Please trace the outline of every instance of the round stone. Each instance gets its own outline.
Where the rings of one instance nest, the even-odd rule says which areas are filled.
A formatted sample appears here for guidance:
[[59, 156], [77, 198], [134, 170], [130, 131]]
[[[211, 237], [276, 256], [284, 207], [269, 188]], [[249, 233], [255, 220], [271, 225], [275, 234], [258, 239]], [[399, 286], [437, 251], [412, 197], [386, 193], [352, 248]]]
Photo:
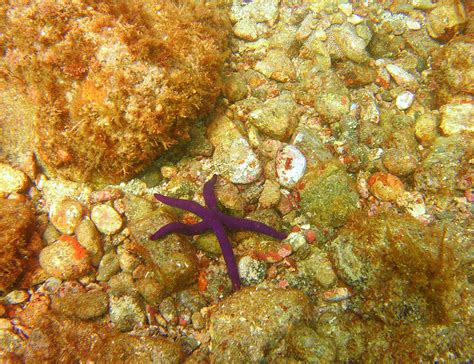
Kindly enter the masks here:
[[243, 285], [252, 285], [257, 284], [263, 281], [265, 277], [266, 273], [266, 265], [263, 261], [257, 260], [249, 256], [245, 256], [240, 259], [238, 266], [239, 272]]
[[400, 195], [405, 191], [403, 182], [397, 177], [391, 174], [383, 172], [376, 172], [369, 178], [368, 182], [369, 188], [372, 194], [380, 200], [385, 201], [395, 202]]
[[115, 209], [108, 205], [100, 204], [93, 207], [91, 214], [91, 218], [100, 232], [107, 235], [112, 235], [116, 233], [121, 229], [122, 225], [122, 218]]
[[72, 234], [77, 225], [79, 224], [82, 219], [83, 213], [83, 207], [79, 202], [72, 199], [66, 198], [52, 205], [49, 212], [50, 221], [61, 233], [66, 234]]
[[73, 237], [64, 235], [54, 243], [44, 248], [39, 255], [39, 261], [42, 268], [51, 276], [65, 280], [70, 279], [76, 279], [81, 277], [89, 271], [90, 267], [90, 258], [85, 248], [81, 246], [77, 240]]
[[414, 94], [408, 91], [404, 91], [397, 96], [396, 100], [396, 104], [397, 108], [401, 110], [405, 110], [409, 108], [412, 104], [414, 99]]
[[278, 178], [278, 181], [282, 186], [290, 188], [294, 186], [303, 176], [306, 169], [306, 159], [299, 149], [292, 145], [287, 145], [278, 152], [276, 159], [276, 170]]
[[142, 324], [145, 322], [145, 313], [142, 307], [142, 305], [137, 298], [130, 296], [124, 296], [120, 297], [112, 296], [110, 299], [110, 318], [112, 322], [118, 330], [123, 331], [128, 331], [133, 330], [134, 326]]
[[5, 193], [7, 194], [15, 192], [22, 192], [27, 188], [28, 184], [28, 178], [26, 174], [21, 171], [15, 169], [8, 165], [9, 164], [0, 163], [0, 193]]

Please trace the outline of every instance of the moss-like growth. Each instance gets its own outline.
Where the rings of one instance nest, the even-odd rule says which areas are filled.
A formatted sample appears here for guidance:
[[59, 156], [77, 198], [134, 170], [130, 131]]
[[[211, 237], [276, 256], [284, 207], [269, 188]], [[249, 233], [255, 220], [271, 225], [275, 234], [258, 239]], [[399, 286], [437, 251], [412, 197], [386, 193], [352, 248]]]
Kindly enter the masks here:
[[[387, 213], [370, 218], [364, 213], [353, 216], [344, 227], [338, 236], [329, 246], [338, 274], [353, 290], [350, 308], [357, 316], [357, 320], [345, 315], [342, 332], [351, 331], [363, 347], [368, 348], [363, 355], [352, 350], [347, 350], [350, 356], [370, 362], [411, 362], [423, 360], [433, 361], [437, 354], [452, 352], [462, 358], [469, 351], [464, 348], [470, 335], [466, 332], [469, 304], [466, 267], [469, 259], [456, 233], [457, 226], [427, 226], [410, 217]], [[359, 333], [354, 332], [356, 322], [362, 328]]]
[[37, 138], [36, 149], [39, 156], [52, 173], [76, 180], [117, 181], [133, 176], [149, 162], [178, 141], [188, 137], [188, 131], [193, 121], [211, 110], [220, 91], [220, 71], [224, 63], [228, 24], [226, 18], [216, 10], [190, 1], [141, 0], [137, 1], [60, 1], [37, 0], [13, 4], [0, 20], [0, 29], [6, 30], [0, 40], [0, 47], [5, 55], [0, 62], [0, 79], [17, 86], [29, 99], [36, 108], [34, 132]]

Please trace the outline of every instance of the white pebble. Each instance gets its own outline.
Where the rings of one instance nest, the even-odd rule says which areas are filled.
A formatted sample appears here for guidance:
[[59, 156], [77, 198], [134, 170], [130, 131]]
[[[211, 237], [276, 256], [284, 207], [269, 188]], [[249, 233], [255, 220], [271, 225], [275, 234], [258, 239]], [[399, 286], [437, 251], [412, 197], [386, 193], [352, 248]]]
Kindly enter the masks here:
[[289, 188], [293, 187], [303, 176], [306, 169], [306, 159], [299, 149], [292, 145], [287, 145], [278, 152], [276, 159], [276, 170], [278, 178], [278, 182], [283, 186]]
[[112, 235], [119, 231], [122, 225], [122, 218], [115, 209], [108, 205], [100, 204], [93, 207], [91, 214], [91, 219], [94, 223], [99, 231], [104, 234], [108, 235]]
[[412, 104], [414, 99], [414, 94], [408, 91], [404, 91], [397, 96], [396, 101], [396, 106], [401, 110], [405, 110], [409, 108]]
[[21, 171], [15, 169], [9, 166], [8, 164], [0, 163], [0, 193], [7, 193], [7, 194], [15, 192], [23, 192], [28, 185], [28, 179], [26, 175]]

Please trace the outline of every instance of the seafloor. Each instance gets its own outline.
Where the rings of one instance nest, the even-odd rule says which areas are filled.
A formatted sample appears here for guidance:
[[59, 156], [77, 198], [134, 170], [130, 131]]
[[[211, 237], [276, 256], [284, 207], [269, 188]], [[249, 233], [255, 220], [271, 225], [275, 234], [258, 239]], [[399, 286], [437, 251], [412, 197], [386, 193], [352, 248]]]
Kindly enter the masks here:
[[[15, 0], [0, 2], [0, 336], [0, 363], [466, 363], [474, 361], [473, 170], [474, 96], [474, 7], [472, 1], [448, 0], [355, 1], [337, 0], [172, 1]], [[204, 204], [203, 185], [214, 175], [218, 176], [214, 190], [219, 210], [227, 215], [259, 221], [288, 234], [284, 241], [235, 227], [227, 231], [240, 275], [241, 289], [231, 283], [217, 237], [212, 231], [188, 236], [181, 224], [176, 232], [152, 241], [150, 235], [168, 223], [198, 224], [196, 214], [157, 202], [154, 193]]]

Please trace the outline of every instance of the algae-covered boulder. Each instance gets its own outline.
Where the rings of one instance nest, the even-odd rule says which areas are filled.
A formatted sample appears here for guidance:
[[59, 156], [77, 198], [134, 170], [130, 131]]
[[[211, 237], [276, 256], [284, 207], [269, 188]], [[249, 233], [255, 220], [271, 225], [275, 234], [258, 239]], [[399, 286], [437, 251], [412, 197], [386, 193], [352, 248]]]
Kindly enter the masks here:
[[17, 200], [2, 199], [0, 201], [0, 291], [5, 290], [13, 284], [23, 272], [26, 266], [28, 256], [27, 251], [27, 245], [31, 234], [34, 228], [34, 215], [30, 207], [26, 204]]
[[113, 362], [144, 363], [182, 363], [184, 359], [184, 353], [178, 345], [161, 337], [144, 337], [132, 336], [112, 330], [105, 325], [68, 319], [63, 316], [57, 315], [50, 311], [36, 319], [28, 341], [24, 357], [25, 363], [54, 362], [69, 363], [82, 361], [87, 362], [108, 363]]
[[354, 188], [354, 184], [347, 172], [336, 162], [329, 162], [322, 168], [314, 168], [306, 173], [301, 182], [302, 188], [300, 192], [301, 196], [301, 209], [310, 219], [315, 225], [323, 227], [338, 227], [344, 224], [350, 214], [357, 208], [358, 196]]
[[300, 291], [292, 289], [263, 289], [247, 288], [237, 292], [223, 301], [212, 315], [210, 321], [210, 332], [212, 349], [211, 358], [214, 363], [252, 363], [271, 358], [273, 351], [286, 345], [286, 337], [294, 327], [307, 323], [312, 318], [312, 307], [307, 297]]
[[26, 96], [34, 107], [34, 133], [36, 137], [36, 152], [51, 174], [58, 174], [74, 180], [117, 181], [134, 175], [148, 163], [178, 141], [187, 138], [190, 127], [195, 120], [211, 110], [220, 91], [219, 75], [225, 56], [227, 29], [227, 18], [212, 8], [190, 1], [141, 0], [137, 1], [59, 1], [36, 0], [1, 6], [0, 28], [5, 30], [0, 40], [0, 48], [4, 57], [0, 59], [0, 82], [16, 87], [21, 94]]
[[397, 215], [393, 213], [382, 213], [374, 217], [368, 217], [365, 211], [352, 217], [329, 246], [331, 257], [339, 276], [358, 293], [354, 305], [360, 305], [357, 309], [386, 323], [394, 324], [419, 322], [419, 323], [442, 324], [458, 319], [457, 313], [462, 301], [467, 277], [464, 268], [469, 258], [463, 247], [465, 243], [456, 234], [457, 226], [428, 226], [409, 216]]

